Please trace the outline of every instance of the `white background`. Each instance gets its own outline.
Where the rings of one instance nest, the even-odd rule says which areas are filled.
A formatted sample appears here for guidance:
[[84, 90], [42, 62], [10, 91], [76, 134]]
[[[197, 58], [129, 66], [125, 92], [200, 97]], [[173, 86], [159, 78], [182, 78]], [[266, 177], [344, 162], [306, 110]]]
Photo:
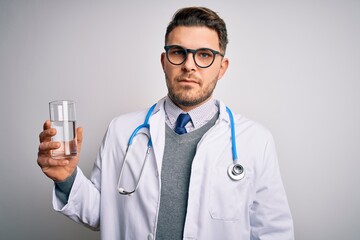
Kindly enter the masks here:
[[233, 110], [261, 123], [271, 130], [276, 140], [282, 174], [295, 224], [296, 240], [360, 239], [360, 153], [360, 1], [341, 0], [335, 1], [264, 1], [176, 1], [10, 1], [0, 0], [0, 109], [1, 113], [0, 138], [1, 155], [0, 168], [0, 239], [99, 239], [99, 234], [73, 222], [52, 210], [51, 200], [52, 182], [43, 175], [36, 162], [38, 143], [38, 135], [48, 114], [48, 102], [57, 99], [74, 99], [77, 103], [78, 125], [84, 127], [84, 141], [80, 166], [88, 176], [103, 136], [109, 121], [117, 115], [149, 106], [167, 93], [159, 56], [163, 50], [165, 29], [173, 14], [180, 7], [198, 5], [211, 7], [226, 21], [230, 40], [227, 53], [230, 63], [228, 71], [217, 87], [215, 97], [223, 100]]

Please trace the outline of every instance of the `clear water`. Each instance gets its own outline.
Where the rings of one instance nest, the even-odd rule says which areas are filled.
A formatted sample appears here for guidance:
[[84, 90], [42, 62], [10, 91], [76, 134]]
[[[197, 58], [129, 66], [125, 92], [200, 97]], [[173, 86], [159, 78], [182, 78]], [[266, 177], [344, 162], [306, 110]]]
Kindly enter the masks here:
[[57, 149], [56, 150], [52, 150], [52, 157], [56, 159], [66, 158], [73, 157], [77, 155], [77, 143], [75, 138], [76, 134], [76, 130], [75, 121], [63, 121], [59, 122], [51, 122], [51, 127], [56, 129], [57, 130], [57, 134], [52, 138], [52, 141], [55, 141], [60, 142], [61, 146]]

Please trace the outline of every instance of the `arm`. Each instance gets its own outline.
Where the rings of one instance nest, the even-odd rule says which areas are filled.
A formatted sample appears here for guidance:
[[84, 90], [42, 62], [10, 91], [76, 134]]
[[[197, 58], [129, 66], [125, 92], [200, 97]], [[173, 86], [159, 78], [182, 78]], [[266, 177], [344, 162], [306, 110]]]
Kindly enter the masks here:
[[[61, 213], [65, 215], [74, 221], [82, 224], [94, 230], [98, 230], [100, 226], [100, 192], [98, 188], [84, 175], [80, 168], [77, 168], [76, 172], [76, 176], [72, 186], [67, 200], [64, 204], [63, 199], [56, 191], [55, 186], [53, 192], [53, 204], [54, 210]], [[92, 179], [100, 172], [92, 172]]]
[[[55, 182], [62, 182], [70, 180], [73, 182], [70, 187], [70, 191], [62, 195], [60, 190], [57, 194], [54, 186], [53, 205], [55, 210], [64, 214], [75, 221], [83, 224], [93, 229], [98, 229], [99, 225], [100, 205], [100, 193], [97, 187], [89, 180], [85, 177], [81, 170], [77, 167], [81, 148], [82, 138], [82, 128], [77, 128], [78, 157], [60, 160], [51, 158], [51, 151], [60, 147], [60, 143], [51, 141], [51, 137], [56, 134], [56, 130], [50, 127], [50, 121], [46, 121], [44, 124], [43, 131], [39, 134], [40, 141], [37, 161], [44, 174]], [[96, 178], [100, 176], [100, 172], [94, 169], [93, 173], [93, 177]]]
[[259, 165], [257, 175], [257, 179], [255, 186], [256, 196], [251, 208], [250, 223], [252, 228], [251, 239], [267, 239], [275, 240], [279, 239], [286, 240], [290, 240], [294, 239], [294, 235], [293, 224], [291, 215], [281, 177], [274, 143], [271, 136], [266, 145], [263, 154], [262, 161]]
[[64, 181], [59, 182], [55, 182], [55, 192], [56, 196], [64, 205], [67, 204], [68, 200], [71, 190], [72, 187], [76, 177], [77, 171], [75, 170], [71, 176]]

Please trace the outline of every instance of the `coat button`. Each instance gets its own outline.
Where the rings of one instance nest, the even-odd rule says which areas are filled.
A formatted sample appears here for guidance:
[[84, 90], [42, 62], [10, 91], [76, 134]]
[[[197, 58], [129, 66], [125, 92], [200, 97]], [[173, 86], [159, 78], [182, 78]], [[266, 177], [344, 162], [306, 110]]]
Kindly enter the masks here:
[[147, 239], [149, 240], [153, 240], [154, 238], [153, 234], [151, 233], [149, 234]]

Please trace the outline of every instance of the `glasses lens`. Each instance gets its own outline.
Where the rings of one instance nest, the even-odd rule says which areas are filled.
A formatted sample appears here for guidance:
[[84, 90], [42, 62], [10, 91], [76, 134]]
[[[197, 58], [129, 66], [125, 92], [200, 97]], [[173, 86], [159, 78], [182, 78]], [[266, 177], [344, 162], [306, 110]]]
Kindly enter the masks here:
[[214, 53], [208, 49], [198, 49], [194, 57], [195, 57], [195, 62], [201, 67], [207, 67], [211, 65], [214, 59]]
[[173, 64], [182, 64], [186, 58], [186, 50], [184, 48], [177, 46], [173, 46], [168, 49], [167, 54], [168, 60]]

